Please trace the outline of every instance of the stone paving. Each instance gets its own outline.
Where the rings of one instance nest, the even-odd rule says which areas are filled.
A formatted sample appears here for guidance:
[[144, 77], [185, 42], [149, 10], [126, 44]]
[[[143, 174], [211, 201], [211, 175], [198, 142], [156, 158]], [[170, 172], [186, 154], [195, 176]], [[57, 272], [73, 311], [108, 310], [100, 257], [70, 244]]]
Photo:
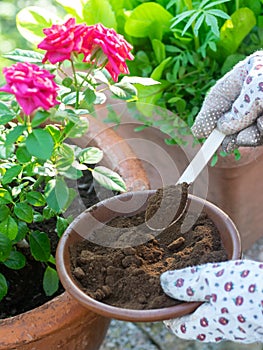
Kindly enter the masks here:
[[[218, 344], [209, 343], [205, 344], [195, 341], [188, 341], [182, 340], [169, 332], [163, 324], [162, 322], [150, 323], [132, 323], [112, 320], [111, 324], [105, 339], [100, 349], [101, 350], [131, 350], [129, 349], [137, 350], [263, 350], [263, 344], [256, 343], [244, 345], [231, 342], [222, 342]], [[244, 252], [244, 258], [251, 259], [259, 261], [263, 261], [263, 238], [257, 242], [248, 250]]]

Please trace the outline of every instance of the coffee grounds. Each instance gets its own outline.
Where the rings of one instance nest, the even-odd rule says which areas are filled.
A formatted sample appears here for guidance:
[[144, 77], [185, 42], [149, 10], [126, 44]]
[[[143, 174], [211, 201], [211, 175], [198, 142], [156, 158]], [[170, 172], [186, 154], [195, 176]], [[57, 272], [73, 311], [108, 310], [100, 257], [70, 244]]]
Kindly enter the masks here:
[[[132, 217], [119, 217], [106, 224], [107, 237], [113, 229], [115, 242], [113, 247], [107, 247], [87, 241], [80, 242], [70, 248], [72, 272], [81, 289], [91, 297], [104, 303], [119, 307], [133, 309], [155, 309], [175, 305], [182, 302], [171, 298], [164, 293], [160, 284], [160, 274], [168, 270], [179, 269], [209, 262], [227, 261], [227, 255], [216, 227], [206, 214], [202, 213], [188, 232], [181, 233], [180, 227], [183, 219], [156, 235], [145, 225], [145, 211]], [[102, 235], [102, 243], [105, 231], [102, 227], [93, 234], [97, 236]], [[143, 235], [149, 239], [146, 243], [135, 245]], [[116, 237], [116, 227], [125, 228], [120, 230], [120, 236]], [[193, 220], [192, 214], [186, 216]], [[127, 246], [128, 238], [130, 246]], [[125, 240], [126, 246], [122, 244]]]
[[180, 218], [180, 216], [185, 212], [188, 196], [188, 189], [189, 185], [186, 183], [176, 185], [172, 185], [162, 188], [158, 189], [154, 195], [149, 199], [148, 204], [146, 209], [145, 218], [148, 226], [153, 229], [163, 229], [167, 227], [174, 221]]

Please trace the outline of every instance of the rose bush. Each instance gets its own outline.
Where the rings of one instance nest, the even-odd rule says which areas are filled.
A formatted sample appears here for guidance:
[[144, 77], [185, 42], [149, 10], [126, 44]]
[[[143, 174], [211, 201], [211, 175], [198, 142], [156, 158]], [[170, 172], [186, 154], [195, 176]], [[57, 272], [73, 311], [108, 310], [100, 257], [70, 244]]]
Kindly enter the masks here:
[[152, 79], [143, 79], [139, 77], [124, 77], [117, 83], [120, 73], [128, 73], [126, 59], [132, 60], [131, 47], [118, 33], [101, 25], [88, 26], [84, 24], [76, 24], [75, 18], [70, 18], [65, 23], [55, 24], [44, 30], [45, 36], [37, 47], [46, 51], [44, 55], [36, 51], [22, 50], [18, 49], [4, 56], [19, 62], [4, 68], [3, 72], [6, 81], [0, 89], [0, 265], [0, 301], [8, 294], [8, 283], [1, 267], [18, 270], [26, 265], [25, 248], [29, 254], [29, 260], [40, 261], [45, 267], [43, 286], [47, 295], [53, 295], [58, 290], [58, 279], [55, 267], [55, 260], [52, 254], [50, 238], [47, 233], [35, 228], [35, 224], [44, 222], [52, 218], [56, 218], [56, 229], [58, 236], [62, 234], [72, 218], [63, 216], [76, 194], [74, 189], [68, 186], [67, 180], [76, 180], [82, 177], [84, 172], [91, 172], [94, 179], [107, 188], [121, 192], [126, 191], [125, 183], [118, 174], [103, 166], [95, 166], [103, 157], [102, 151], [94, 147], [80, 148], [67, 142], [66, 140], [81, 137], [88, 129], [88, 121], [85, 114], [93, 111], [94, 105], [104, 103], [106, 99], [105, 90], [109, 90], [117, 97], [127, 100], [137, 100], [137, 94], [132, 82], [143, 84], [156, 84]]

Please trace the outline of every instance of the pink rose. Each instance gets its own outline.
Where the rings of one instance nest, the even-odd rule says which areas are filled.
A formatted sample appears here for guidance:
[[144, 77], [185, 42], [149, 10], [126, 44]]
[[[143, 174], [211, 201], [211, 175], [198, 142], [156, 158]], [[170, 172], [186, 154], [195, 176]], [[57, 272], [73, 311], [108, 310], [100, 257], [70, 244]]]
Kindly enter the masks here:
[[46, 37], [37, 47], [47, 51], [44, 57], [43, 62], [49, 61], [53, 64], [66, 60], [71, 58], [71, 53], [75, 51], [75, 52], [79, 52], [82, 45], [83, 35], [87, 28], [86, 24], [79, 25], [75, 25], [75, 18], [71, 18], [64, 23], [66, 24], [58, 25], [52, 25], [52, 27], [44, 29], [43, 31]]
[[7, 84], [0, 88], [0, 90], [15, 95], [17, 101], [26, 115], [30, 115], [34, 111], [40, 107], [47, 110], [59, 103], [56, 99], [58, 87], [54, 81], [54, 76], [47, 70], [39, 68], [37, 65], [28, 63], [17, 63], [9, 67], [5, 67], [3, 70]]
[[126, 64], [126, 59], [132, 60], [134, 58], [130, 51], [131, 51], [132, 47], [123, 37], [122, 35], [116, 33], [113, 29], [109, 29], [105, 27], [101, 24], [96, 24], [92, 26], [88, 26], [88, 30], [87, 30], [83, 39], [83, 43], [81, 51], [84, 55], [83, 61], [90, 62], [94, 61], [97, 53], [100, 49], [103, 51], [104, 57], [100, 57], [98, 62], [99, 66], [103, 66], [106, 63], [105, 67], [111, 75], [114, 81], [118, 81], [118, 75], [121, 73], [125, 74], [129, 74], [128, 68]]

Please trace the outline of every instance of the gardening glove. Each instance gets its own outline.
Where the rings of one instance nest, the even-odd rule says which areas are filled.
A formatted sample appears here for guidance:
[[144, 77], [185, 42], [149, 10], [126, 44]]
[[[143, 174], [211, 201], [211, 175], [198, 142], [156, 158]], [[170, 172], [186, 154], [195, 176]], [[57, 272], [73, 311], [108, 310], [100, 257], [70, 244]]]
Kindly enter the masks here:
[[198, 266], [185, 268], [181, 270], [167, 271], [161, 275], [161, 284], [164, 291], [169, 297], [189, 302], [196, 301], [200, 301], [204, 302], [194, 313], [178, 318], [165, 321], [166, 326], [170, 329], [180, 338], [198, 340], [204, 342], [219, 342], [223, 340], [228, 340], [242, 343], [263, 342], [263, 263], [247, 260], [232, 260], [219, 263], [210, 263]]
[[212, 87], [205, 100], [192, 128], [193, 134], [199, 138], [208, 136], [215, 127], [227, 135], [223, 143], [223, 149], [228, 152], [240, 146], [257, 146], [263, 144], [263, 51], [258, 51], [238, 63], [231, 71], [226, 74]]

